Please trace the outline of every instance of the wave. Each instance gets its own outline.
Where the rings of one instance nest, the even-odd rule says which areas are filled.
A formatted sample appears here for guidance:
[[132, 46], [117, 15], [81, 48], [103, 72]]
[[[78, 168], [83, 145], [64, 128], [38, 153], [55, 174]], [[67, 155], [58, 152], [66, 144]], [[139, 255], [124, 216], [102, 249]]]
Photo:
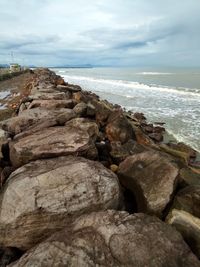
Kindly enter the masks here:
[[135, 74], [142, 75], [174, 75], [175, 73], [161, 72], [140, 72]]
[[88, 82], [100, 83], [102, 84], [120, 87], [121, 86], [127, 88], [134, 89], [149, 90], [153, 91], [164, 92], [188, 96], [199, 97], [200, 99], [200, 89], [196, 88], [173, 87], [169, 87], [160, 85], [151, 84], [149, 85], [137, 82], [122, 80], [115, 80], [99, 78], [71, 75], [63, 75], [63, 76], [66, 80], [68, 79], [72, 79], [81, 82], [87, 81]]

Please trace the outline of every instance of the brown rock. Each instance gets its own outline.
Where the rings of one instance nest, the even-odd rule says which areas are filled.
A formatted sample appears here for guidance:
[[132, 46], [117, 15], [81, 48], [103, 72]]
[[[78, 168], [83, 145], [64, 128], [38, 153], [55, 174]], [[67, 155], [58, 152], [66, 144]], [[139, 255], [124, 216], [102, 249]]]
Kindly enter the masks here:
[[87, 104], [83, 103], [85, 102], [81, 102], [77, 104], [74, 108], [75, 109], [73, 109], [75, 113], [79, 116], [85, 116], [86, 114], [87, 108]]
[[152, 139], [157, 142], [162, 142], [163, 140], [163, 135], [164, 134], [155, 132], [148, 135], [151, 139]]
[[195, 172], [194, 171], [193, 169], [189, 168], [183, 168], [180, 170], [179, 177], [179, 182], [182, 188], [183, 187], [184, 187], [188, 185], [200, 185], [200, 172], [199, 174]]
[[110, 154], [114, 162], [118, 164], [124, 160], [129, 156], [135, 154], [143, 152], [149, 148], [142, 145], [141, 145], [134, 141], [135, 140], [130, 139], [129, 141], [124, 144], [121, 144], [121, 142], [111, 142], [111, 145]]
[[199, 267], [200, 263], [183, 240], [180, 234], [168, 225], [162, 222], [157, 218], [142, 214], [138, 214], [130, 215], [125, 212], [107, 211], [103, 212], [93, 213], [85, 216], [81, 216], [71, 227], [67, 229], [55, 234], [50, 238], [36, 246], [21, 257], [19, 261], [14, 263], [12, 267], [18, 267], [33, 266], [37, 267], [48, 266], [64, 266], [95, 266], [124, 267], [136, 266], [139, 267], [149, 266], [158, 267]]
[[132, 125], [130, 124], [128, 120], [123, 114], [121, 111], [114, 111], [109, 117], [108, 122], [106, 128], [106, 134], [109, 141], [119, 141], [123, 144], [127, 142], [130, 139], [135, 139], [135, 136]]
[[[69, 120], [75, 117], [76, 115], [74, 111], [70, 109], [65, 109], [63, 108], [55, 110], [49, 110], [42, 108], [38, 107], [33, 109], [28, 109], [24, 111], [19, 115], [21, 116], [13, 117], [11, 118], [2, 122], [1, 123], [2, 128], [6, 131], [12, 136], [28, 130], [32, 130], [34, 128], [39, 125], [39, 129], [47, 127], [57, 125], [63, 124]], [[44, 124], [44, 127], [40, 126]]]
[[176, 165], [172, 164], [169, 159], [168, 159], [157, 152], [152, 150], [153, 151], [148, 151], [131, 156], [125, 159], [119, 166], [118, 175], [121, 183], [127, 188], [132, 191], [136, 198], [138, 210], [146, 213], [155, 214], [158, 216], [162, 216], [162, 213], [171, 199], [174, 193], [176, 186], [178, 173], [178, 169]]
[[79, 155], [87, 157], [93, 159], [97, 157], [97, 151], [94, 144], [96, 125], [93, 123], [88, 123], [88, 125], [80, 125], [84, 128], [78, 127], [73, 127], [69, 126], [61, 127], [52, 127], [38, 131], [31, 135], [21, 138], [18, 140], [10, 142], [9, 146], [10, 148], [10, 159], [13, 166], [18, 167], [29, 162], [33, 160], [52, 157], [68, 155]]
[[180, 210], [183, 210], [195, 216], [200, 218], [200, 185], [195, 185], [191, 186], [188, 186], [185, 188], [179, 191], [175, 198], [173, 202], [173, 208]]
[[57, 85], [57, 90], [66, 91], [74, 92], [78, 92], [82, 90], [80, 86], [76, 85], [68, 84], [66, 85]]
[[189, 158], [196, 158], [197, 152], [189, 146], [181, 142], [180, 142], [176, 144], [174, 143], [170, 143], [168, 144], [172, 149], [177, 150], [181, 152], [183, 152], [187, 154]]
[[1, 194], [0, 211], [0, 245], [20, 248], [24, 250], [28, 249], [52, 233], [68, 225], [71, 219], [82, 214], [100, 210], [113, 209], [117, 209], [120, 201], [120, 191], [117, 176], [112, 172], [99, 163], [82, 158], [69, 156], [70, 157], [59, 157], [52, 159], [40, 160], [32, 162], [20, 168], [13, 172], [7, 181]]
[[114, 164], [110, 165], [110, 168], [112, 172], [116, 173], [118, 170], [118, 166]]
[[76, 104], [74, 100], [70, 99], [68, 100], [36, 100], [32, 101], [32, 102], [28, 107], [29, 109], [38, 108], [36, 107], [41, 107], [47, 109], [53, 109], [64, 108], [68, 108], [72, 109], [75, 105]]
[[182, 235], [184, 239], [190, 247], [192, 251], [196, 254], [199, 259], [200, 257], [200, 219], [194, 216], [189, 213], [182, 210], [173, 209], [167, 218], [167, 222], [170, 224], [179, 231]]

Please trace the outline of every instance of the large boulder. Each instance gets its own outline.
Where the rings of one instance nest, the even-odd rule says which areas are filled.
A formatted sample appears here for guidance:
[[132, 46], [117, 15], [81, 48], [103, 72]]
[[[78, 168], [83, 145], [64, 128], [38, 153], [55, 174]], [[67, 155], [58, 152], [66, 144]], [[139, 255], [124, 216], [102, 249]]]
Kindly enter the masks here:
[[74, 100], [70, 99], [68, 100], [36, 100], [32, 101], [30, 105], [29, 104], [28, 109], [36, 108], [37, 107], [41, 107], [46, 109], [50, 109], [67, 108], [71, 108], [71, 109], [75, 106], [76, 102]]
[[112, 172], [99, 163], [82, 158], [69, 156], [70, 157], [59, 157], [52, 159], [39, 160], [23, 166], [12, 173], [8, 179], [1, 194], [0, 203], [0, 246], [15, 247], [25, 250], [31, 247], [35, 244], [55, 231], [68, 225], [69, 220], [84, 213], [88, 213], [94, 211], [112, 209], [117, 209], [120, 201], [120, 190], [117, 176]]
[[168, 216], [166, 220], [166, 221], [178, 230], [182, 235], [184, 239], [189, 245], [192, 250], [197, 256], [200, 260], [200, 219], [187, 212], [183, 210], [181, 210], [173, 209]]
[[172, 198], [177, 182], [178, 170], [177, 166], [172, 163], [169, 159], [162, 155], [158, 152], [151, 150], [127, 157], [119, 166], [118, 174], [121, 182], [126, 188], [132, 191], [136, 198], [138, 210], [147, 213], [154, 214], [158, 216], [162, 216], [162, 213]]
[[28, 130], [38, 129], [56, 125], [64, 124], [64, 123], [73, 118], [77, 116], [76, 115], [74, 111], [70, 109], [63, 108], [52, 110], [48, 110], [44, 108], [38, 107], [37, 108], [29, 109], [23, 111], [20, 115], [21, 116], [13, 117], [11, 118], [2, 122], [1, 123], [2, 129], [3, 129], [8, 132], [9, 135], [14, 136], [22, 132], [24, 132]]
[[119, 141], [123, 144], [127, 142], [130, 139], [134, 139], [136, 138], [135, 135], [133, 128], [131, 124], [128, 120], [123, 114], [121, 110], [116, 110], [118, 111], [115, 111], [110, 114], [106, 128], [106, 134], [109, 141]]
[[173, 202], [173, 208], [180, 210], [183, 210], [195, 216], [200, 218], [200, 185], [192, 185], [194, 186], [189, 186], [179, 191], [178, 194], [177, 193]]
[[97, 150], [94, 143], [98, 132], [98, 128], [95, 122], [88, 122], [87, 123], [77, 126], [71, 124], [66, 126], [60, 127], [52, 127], [38, 131], [35, 133], [19, 139], [9, 142], [10, 154], [10, 159], [13, 166], [18, 167], [31, 161], [37, 159], [68, 155], [77, 155], [84, 156], [91, 159], [95, 159], [97, 156]]
[[179, 177], [179, 182], [181, 187], [184, 187], [188, 185], [200, 185], [200, 173], [195, 172], [193, 169], [188, 167], [189, 168], [183, 168], [180, 170]]
[[128, 267], [133, 266], [142, 267], [146, 266], [159, 267], [199, 267], [200, 263], [183, 240], [180, 234], [170, 226], [162, 222], [157, 218], [142, 214], [129, 215], [127, 212], [107, 211], [103, 212], [94, 213], [78, 218], [71, 227], [55, 234], [51, 237], [33, 248], [22, 256], [18, 262], [13, 263], [12, 267], [24, 267], [33, 266], [37, 267], [50, 266], [54, 267], [59, 266], [70, 266], [74, 267], [81, 266], [87, 267], [91, 266]]

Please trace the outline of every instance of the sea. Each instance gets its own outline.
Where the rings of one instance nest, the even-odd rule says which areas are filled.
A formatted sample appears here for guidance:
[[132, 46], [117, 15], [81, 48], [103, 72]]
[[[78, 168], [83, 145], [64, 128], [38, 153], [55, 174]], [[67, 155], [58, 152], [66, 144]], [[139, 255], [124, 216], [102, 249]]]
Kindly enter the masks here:
[[200, 152], [200, 69], [194, 68], [129, 68], [110, 68], [99, 67], [97, 68], [56, 68], [52, 69], [57, 74], [63, 77], [66, 82], [79, 85], [84, 89], [98, 94], [101, 98], [120, 105], [128, 110], [135, 112], [140, 112], [144, 113], [149, 122], [166, 122], [165, 127], [169, 133], [180, 142], [184, 142]]

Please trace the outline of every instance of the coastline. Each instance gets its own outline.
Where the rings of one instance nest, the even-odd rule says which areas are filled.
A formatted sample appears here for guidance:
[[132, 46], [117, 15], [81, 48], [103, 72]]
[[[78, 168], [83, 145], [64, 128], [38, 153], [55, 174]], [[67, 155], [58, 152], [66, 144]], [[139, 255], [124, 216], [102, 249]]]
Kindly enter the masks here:
[[0, 161], [1, 171], [0, 214], [0, 247], [3, 255], [7, 254], [7, 248], [11, 248], [8, 264], [12, 262], [16, 267], [28, 262], [29, 266], [38, 260], [38, 250], [40, 262], [53, 266], [65, 259], [68, 264], [72, 263], [75, 255], [82, 267], [87, 265], [87, 254], [94, 267], [98, 262], [95, 252], [106, 257], [101, 257], [102, 265], [107, 266], [109, 261], [110, 266], [116, 266], [116, 258], [119, 266], [128, 266], [125, 244], [129, 247], [128, 256], [133, 265], [151, 266], [161, 267], [160, 261], [168, 266], [198, 267], [200, 255], [199, 248], [200, 215], [197, 201], [200, 196], [200, 168], [196, 151], [185, 143], [168, 142], [172, 139], [166, 132], [162, 123], [152, 124], [147, 121], [143, 113], [127, 111], [120, 106], [101, 99], [94, 93], [83, 90], [80, 86], [67, 83], [62, 77], [47, 69], [35, 69], [21, 87], [20, 92], [14, 106], [15, 116], [0, 122], [1, 128], [1, 147], [2, 153]]

